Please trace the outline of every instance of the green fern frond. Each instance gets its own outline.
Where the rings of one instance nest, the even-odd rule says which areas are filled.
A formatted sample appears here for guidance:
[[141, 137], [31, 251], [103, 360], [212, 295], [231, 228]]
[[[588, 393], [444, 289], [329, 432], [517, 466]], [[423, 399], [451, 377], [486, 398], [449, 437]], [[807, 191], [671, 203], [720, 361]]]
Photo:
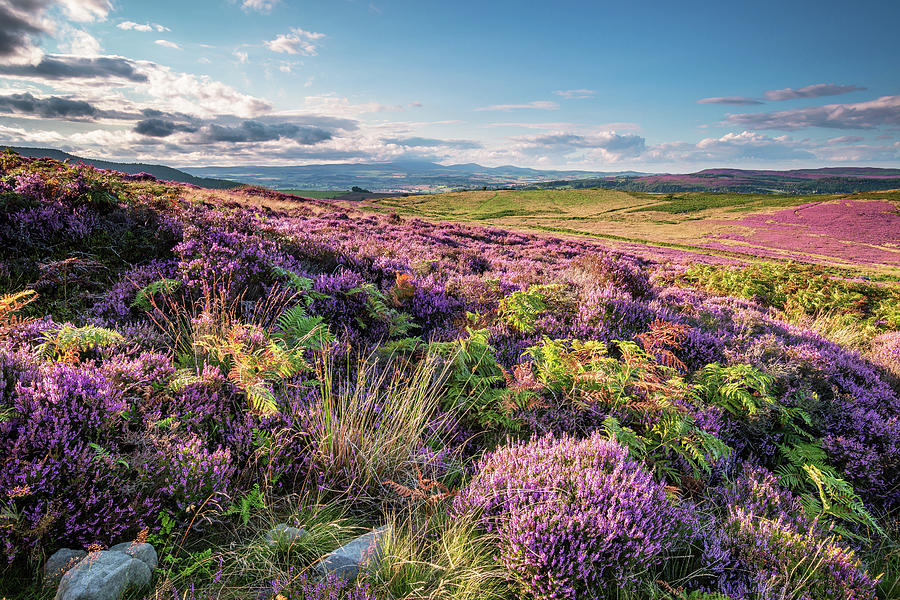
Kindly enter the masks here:
[[698, 400], [723, 407], [734, 416], [744, 418], [753, 417], [776, 403], [771, 393], [774, 383], [774, 378], [750, 365], [742, 364], [723, 366], [718, 363], [711, 363], [703, 367], [697, 375], [694, 391]]
[[549, 309], [549, 299], [560, 294], [565, 287], [560, 284], [546, 284], [542, 285], [532, 285], [526, 290], [521, 290], [514, 292], [500, 301], [498, 308], [498, 316], [512, 328], [523, 333], [532, 333], [535, 328], [535, 320]]
[[639, 435], [633, 430], [627, 427], [622, 426], [618, 419], [608, 415], [604, 420], [602, 426], [604, 431], [609, 439], [614, 439], [629, 449], [629, 453], [635, 458], [642, 461], [646, 460], [648, 453], [648, 445], [645, 439]]
[[131, 305], [132, 307], [149, 312], [152, 310], [152, 299], [155, 294], [172, 294], [182, 287], [182, 280], [164, 278], [153, 282], [138, 291]]
[[321, 316], [308, 316], [305, 309], [302, 305], [297, 305], [280, 313], [277, 319], [279, 331], [272, 336], [290, 349], [305, 348], [323, 349], [335, 341], [335, 337], [330, 331], [328, 325], [324, 323]]
[[274, 265], [271, 269], [275, 275], [282, 278], [287, 279], [288, 283], [298, 292], [306, 294], [312, 290], [313, 283], [312, 279], [300, 276], [293, 272]]
[[92, 325], [77, 327], [66, 324], [58, 330], [45, 332], [42, 337], [44, 341], [37, 348], [38, 356], [44, 359], [69, 362], [77, 360], [81, 354], [90, 350], [125, 343], [125, 339], [118, 331]]
[[179, 369], [171, 379], [168, 384], [168, 389], [172, 392], [178, 393], [190, 385], [200, 382], [201, 380], [200, 376], [194, 371], [190, 369]]

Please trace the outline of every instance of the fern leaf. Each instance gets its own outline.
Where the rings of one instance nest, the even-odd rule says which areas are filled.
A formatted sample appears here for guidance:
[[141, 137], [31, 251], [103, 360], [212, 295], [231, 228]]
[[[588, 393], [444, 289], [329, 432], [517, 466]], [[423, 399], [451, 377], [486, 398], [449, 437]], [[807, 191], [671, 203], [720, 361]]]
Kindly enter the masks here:
[[172, 294], [178, 290], [183, 284], [180, 280], [164, 278], [153, 282], [143, 288], [137, 293], [131, 306], [145, 311], [150, 312], [153, 308], [152, 300], [154, 295], [159, 294]]

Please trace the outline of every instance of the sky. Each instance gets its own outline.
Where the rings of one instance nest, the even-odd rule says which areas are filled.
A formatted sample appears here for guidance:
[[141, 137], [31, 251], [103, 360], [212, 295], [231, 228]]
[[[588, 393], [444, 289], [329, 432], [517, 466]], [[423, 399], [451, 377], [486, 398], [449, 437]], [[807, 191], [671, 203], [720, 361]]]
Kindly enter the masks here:
[[689, 172], [721, 166], [779, 169], [854, 165], [900, 167], [900, 46], [895, 41], [900, 5], [896, 0], [777, 0], [526, 1], [486, 0], [0, 0], [0, 144], [59, 148], [81, 156], [182, 166], [281, 165], [421, 159], [447, 164], [464, 163], [601, 171]]

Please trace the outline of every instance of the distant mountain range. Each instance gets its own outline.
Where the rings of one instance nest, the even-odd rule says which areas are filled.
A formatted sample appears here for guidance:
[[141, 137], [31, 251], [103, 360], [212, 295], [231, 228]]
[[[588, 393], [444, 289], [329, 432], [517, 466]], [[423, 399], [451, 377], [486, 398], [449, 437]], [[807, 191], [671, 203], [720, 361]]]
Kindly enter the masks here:
[[[40, 158], [47, 157], [57, 160], [88, 164], [101, 169], [113, 170], [125, 173], [134, 174], [143, 172], [148, 173], [161, 180], [192, 184], [202, 187], [217, 189], [226, 189], [238, 187], [240, 183], [216, 179], [198, 177], [177, 169], [161, 165], [138, 163], [125, 163], [83, 158], [55, 149], [50, 149], [8, 146], [15, 152], [23, 156]], [[0, 145], [0, 150], [4, 150], [7, 146]]]
[[617, 189], [628, 191], [670, 193], [695, 192], [714, 192], [786, 194], [833, 193], [848, 193], [900, 188], [900, 169], [889, 169], [862, 167], [837, 167], [786, 171], [727, 169], [709, 169], [690, 174], [669, 174], [592, 178], [582, 178], [538, 183], [527, 186], [534, 189], [597, 188]]
[[402, 161], [354, 164], [322, 164], [302, 166], [247, 166], [187, 168], [189, 172], [196, 175], [251, 183], [281, 189], [316, 190], [344, 190], [355, 186], [377, 192], [434, 192], [485, 187], [498, 187], [519, 186], [554, 180], [592, 178], [638, 176], [647, 174], [631, 171], [617, 172], [565, 171], [549, 171], [511, 166], [485, 167], [474, 163], [450, 165], [444, 165], [422, 160], [406, 160]]
[[447, 165], [421, 160], [352, 164], [324, 164], [297, 166], [190, 167], [182, 170], [155, 164], [113, 162], [83, 158], [53, 149], [10, 147], [23, 156], [46, 157], [90, 164], [99, 168], [131, 173], [147, 172], [159, 179], [187, 183], [207, 188], [226, 189], [245, 184], [260, 185], [277, 189], [308, 190], [350, 190], [353, 186], [376, 192], [428, 193], [460, 189], [497, 188], [549, 189], [584, 188], [602, 188], [641, 192], [673, 193], [692, 192], [727, 192], [780, 194], [846, 193], [900, 188], [900, 169], [860, 167], [839, 167], [782, 171], [772, 170], [747, 170], [726, 168], [708, 169], [689, 174], [651, 174], [632, 171], [606, 172], [543, 170], [511, 166], [485, 167], [474, 163]]

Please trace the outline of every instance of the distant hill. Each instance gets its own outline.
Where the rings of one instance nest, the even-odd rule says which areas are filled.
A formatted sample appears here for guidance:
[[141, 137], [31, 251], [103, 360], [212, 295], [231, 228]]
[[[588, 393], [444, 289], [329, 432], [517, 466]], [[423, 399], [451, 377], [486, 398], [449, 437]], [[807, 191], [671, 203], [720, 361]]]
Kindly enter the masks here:
[[22, 156], [42, 158], [47, 157], [57, 160], [88, 164], [97, 168], [117, 171], [130, 174], [145, 172], [161, 180], [191, 184], [206, 188], [219, 189], [228, 189], [240, 186], [238, 182], [198, 177], [177, 169], [161, 165], [138, 163], [122, 163], [79, 157], [59, 150], [53, 149], [4, 146], [0, 145], [0, 150], [7, 147]]
[[189, 172], [199, 176], [227, 179], [282, 189], [349, 189], [355, 185], [376, 192], [427, 192], [486, 187], [520, 186], [544, 181], [593, 177], [627, 176], [646, 175], [638, 172], [549, 171], [511, 166], [487, 167], [472, 163], [467, 164], [443, 165], [421, 159], [387, 162], [348, 164], [322, 164], [299, 166], [245, 166], [188, 168]]
[[89, 164], [99, 168], [131, 173], [147, 172], [159, 179], [186, 183], [208, 188], [227, 189], [249, 184], [284, 190], [349, 190], [354, 186], [375, 192], [365, 197], [377, 197], [381, 193], [424, 193], [485, 188], [548, 189], [575, 189], [600, 188], [639, 192], [674, 193], [690, 192], [790, 194], [817, 194], [862, 192], [900, 188], [900, 170], [868, 167], [836, 167], [782, 171], [715, 168], [688, 174], [651, 174], [632, 171], [611, 172], [570, 170], [543, 170], [511, 166], [487, 167], [473, 163], [444, 165], [425, 160], [402, 160], [390, 162], [288, 166], [190, 167], [184, 170], [153, 164], [113, 162], [79, 157], [54, 149], [10, 147], [23, 156], [45, 157]]
[[529, 185], [529, 189], [601, 188], [640, 192], [674, 193], [689, 192], [712, 192], [790, 194], [845, 193], [881, 190], [900, 187], [900, 169], [888, 169], [864, 167], [834, 167], [830, 168], [792, 170], [788, 171], [727, 169], [708, 169], [690, 174], [666, 174], [572, 179], [538, 183]]

